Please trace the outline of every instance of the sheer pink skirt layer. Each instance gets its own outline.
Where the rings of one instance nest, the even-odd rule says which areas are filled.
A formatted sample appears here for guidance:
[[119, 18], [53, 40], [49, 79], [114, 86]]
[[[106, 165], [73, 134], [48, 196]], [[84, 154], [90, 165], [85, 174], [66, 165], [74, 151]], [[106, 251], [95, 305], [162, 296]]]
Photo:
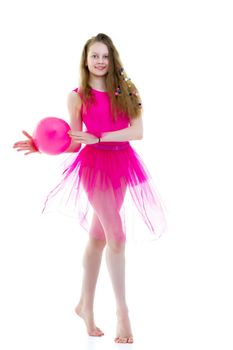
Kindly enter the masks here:
[[[56, 208], [65, 213], [72, 216], [78, 216], [80, 223], [84, 229], [90, 232], [91, 222], [95, 217], [102, 226], [102, 230], [91, 230], [91, 233], [99, 239], [111, 239], [122, 241], [126, 240], [126, 227], [125, 222], [127, 218], [125, 214], [126, 198], [126, 194], [133, 199], [131, 200], [135, 205], [136, 211], [141, 217], [151, 234], [151, 238], [159, 238], [166, 229], [166, 222], [162, 200], [152, 184], [149, 173], [139, 156], [127, 141], [119, 143], [111, 143], [87, 145], [81, 150], [64, 170], [61, 182], [49, 193], [44, 206], [43, 213]], [[90, 219], [90, 210], [92, 209], [93, 214]]]

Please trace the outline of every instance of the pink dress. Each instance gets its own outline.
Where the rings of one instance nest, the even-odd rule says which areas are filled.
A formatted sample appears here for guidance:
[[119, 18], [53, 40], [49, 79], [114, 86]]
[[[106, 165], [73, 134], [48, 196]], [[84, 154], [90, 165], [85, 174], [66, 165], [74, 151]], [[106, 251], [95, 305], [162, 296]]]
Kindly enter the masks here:
[[[45, 203], [43, 212], [50, 208], [54, 208], [54, 203], [60, 210], [65, 212], [72, 216], [78, 215], [80, 223], [85, 230], [89, 231], [93, 217], [90, 213], [91, 208], [92, 214], [96, 214], [103, 227], [104, 231], [111, 231], [114, 239], [119, 240], [126, 240], [125, 210], [127, 194], [136, 206], [136, 212], [140, 214], [141, 218], [154, 238], [158, 238], [166, 229], [166, 222], [163, 204], [158, 192], [152, 184], [151, 177], [142, 160], [132, 147], [128, 141], [126, 142], [102, 142], [90, 145], [84, 145], [78, 153], [73, 154], [69, 163], [65, 168], [61, 182], [50, 192]], [[119, 113], [116, 121], [113, 120], [110, 109], [110, 98], [107, 92], [100, 91], [94, 89], [90, 90], [94, 97], [94, 103], [88, 106], [86, 114], [81, 107], [81, 116], [87, 132], [100, 137], [103, 132], [108, 132], [123, 129], [129, 127], [129, 119], [127, 115]], [[103, 239], [103, 231], [98, 233], [97, 230], [93, 233], [98, 239]], [[72, 91], [79, 93], [78, 88]]]

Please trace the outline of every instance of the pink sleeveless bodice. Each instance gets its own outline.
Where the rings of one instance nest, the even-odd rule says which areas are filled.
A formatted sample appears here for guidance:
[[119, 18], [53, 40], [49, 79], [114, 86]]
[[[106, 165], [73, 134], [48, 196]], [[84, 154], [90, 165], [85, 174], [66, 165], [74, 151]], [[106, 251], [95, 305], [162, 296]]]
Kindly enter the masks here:
[[[83, 108], [81, 108], [81, 114], [82, 120], [85, 126], [87, 131], [96, 136], [101, 137], [102, 132], [114, 131], [129, 127], [129, 119], [127, 115], [123, 113], [118, 113], [117, 120], [114, 120], [112, 116], [111, 111], [110, 98], [107, 92], [99, 91], [92, 88], [92, 94], [94, 95], [95, 101], [94, 103], [90, 105], [85, 114]], [[78, 87], [72, 91], [78, 93]]]

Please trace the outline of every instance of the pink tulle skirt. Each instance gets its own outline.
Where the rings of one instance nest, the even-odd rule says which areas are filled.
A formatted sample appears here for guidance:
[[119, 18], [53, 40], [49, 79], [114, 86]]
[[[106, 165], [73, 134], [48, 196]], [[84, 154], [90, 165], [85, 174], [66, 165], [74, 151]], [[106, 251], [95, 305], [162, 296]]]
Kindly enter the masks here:
[[[129, 142], [109, 142], [90, 145], [86, 145], [79, 151], [65, 168], [61, 182], [50, 192], [45, 202], [43, 213], [57, 207], [59, 210], [72, 216], [78, 216], [80, 223], [84, 229], [99, 239], [110, 238], [117, 240], [126, 240], [126, 213], [125, 208], [128, 196], [136, 209], [136, 215], [141, 217], [141, 221], [145, 223], [151, 238], [159, 238], [167, 229], [164, 206], [160, 197], [152, 182], [151, 177], [142, 160], [132, 147]], [[94, 222], [99, 224], [94, 226]], [[136, 227], [132, 230], [136, 231]], [[90, 210], [92, 213], [90, 217]]]

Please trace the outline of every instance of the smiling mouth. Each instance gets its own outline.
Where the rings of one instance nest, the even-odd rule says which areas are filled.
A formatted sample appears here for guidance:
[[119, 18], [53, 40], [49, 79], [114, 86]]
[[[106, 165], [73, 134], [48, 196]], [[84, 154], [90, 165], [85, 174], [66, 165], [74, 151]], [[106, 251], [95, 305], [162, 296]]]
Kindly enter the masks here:
[[107, 67], [94, 67], [99, 70], [103, 70]]

